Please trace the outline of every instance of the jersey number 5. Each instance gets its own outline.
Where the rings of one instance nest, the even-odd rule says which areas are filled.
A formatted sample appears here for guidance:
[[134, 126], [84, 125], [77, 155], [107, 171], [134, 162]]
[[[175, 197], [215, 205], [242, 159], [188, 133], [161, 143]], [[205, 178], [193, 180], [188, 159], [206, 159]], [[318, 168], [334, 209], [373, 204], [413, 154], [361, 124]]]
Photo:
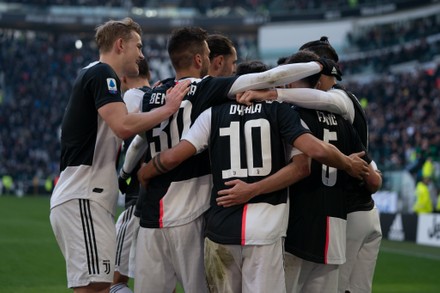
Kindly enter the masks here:
[[[322, 183], [327, 186], [333, 186], [336, 184], [337, 176], [337, 169], [326, 165], [322, 165]], [[328, 142], [333, 141], [337, 141], [337, 134], [336, 132], [332, 132], [327, 129], [324, 129], [323, 141]]]

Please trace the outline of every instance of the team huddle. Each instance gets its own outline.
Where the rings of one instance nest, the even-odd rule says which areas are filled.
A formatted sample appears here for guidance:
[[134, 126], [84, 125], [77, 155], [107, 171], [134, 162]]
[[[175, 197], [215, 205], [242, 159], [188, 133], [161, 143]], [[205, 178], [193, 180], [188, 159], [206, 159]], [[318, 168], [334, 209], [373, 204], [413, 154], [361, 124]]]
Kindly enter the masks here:
[[[76, 79], [62, 123], [60, 177], [51, 197], [51, 225], [66, 262], [68, 286], [76, 292], [173, 292], [178, 281], [186, 292], [344, 292], [371, 292], [373, 275], [381, 239], [379, 216], [371, 195], [381, 187], [382, 177], [368, 154], [368, 129], [366, 116], [356, 97], [337, 83], [342, 75], [337, 64], [339, 57], [326, 38], [307, 43], [291, 56], [279, 59], [279, 65], [271, 69], [260, 61], [244, 61], [237, 64], [237, 52], [232, 41], [220, 34], [209, 34], [200, 27], [185, 27], [174, 30], [168, 41], [168, 53], [176, 75], [150, 86], [148, 64], [142, 53], [141, 27], [129, 18], [118, 21], [108, 21], [97, 28], [95, 37], [99, 51], [99, 60], [82, 69]], [[125, 209], [115, 224], [114, 218], [119, 190], [125, 194]], [[134, 291], [128, 287], [129, 278], [134, 278]], [[117, 160], [124, 162], [117, 175]]]

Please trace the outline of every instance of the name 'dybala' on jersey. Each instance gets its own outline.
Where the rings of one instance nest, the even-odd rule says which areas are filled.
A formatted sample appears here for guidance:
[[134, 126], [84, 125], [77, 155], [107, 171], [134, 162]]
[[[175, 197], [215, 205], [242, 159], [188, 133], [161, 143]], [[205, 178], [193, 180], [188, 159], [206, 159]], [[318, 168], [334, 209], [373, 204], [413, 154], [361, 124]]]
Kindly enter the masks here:
[[338, 125], [337, 120], [334, 114], [330, 113], [326, 113], [318, 111], [316, 111], [318, 117], [318, 121], [322, 123], [324, 123], [330, 126], [333, 125]]
[[262, 107], [261, 103], [256, 103], [249, 106], [241, 105], [237, 105], [233, 104], [230, 106], [230, 110], [229, 114], [234, 115], [238, 114], [238, 115], [242, 116], [246, 114], [248, 114], [261, 113]]

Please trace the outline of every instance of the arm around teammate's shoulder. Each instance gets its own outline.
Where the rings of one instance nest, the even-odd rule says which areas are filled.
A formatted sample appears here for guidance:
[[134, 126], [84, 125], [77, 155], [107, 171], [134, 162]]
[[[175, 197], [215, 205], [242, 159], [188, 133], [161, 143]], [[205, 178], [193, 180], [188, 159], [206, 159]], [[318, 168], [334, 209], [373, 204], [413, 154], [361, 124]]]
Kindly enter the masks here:
[[345, 155], [342, 153], [333, 145], [320, 140], [308, 133], [305, 133], [297, 138], [293, 143], [293, 146], [300, 150], [305, 154], [317, 161], [323, 164], [345, 171], [350, 175], [361, 180], [364, 175], [368, 175], [369, 171], [368, 165], [361, 157], [366, 154], [363, 152], [357, 153], [350, 156]]
[[126, 139], [138, 133], [143, 132], [152, 128], [175, 113], [179, 108], [182, 100], [189, 90], [190, 81], [183, 81], [167, 91], [166, 102], [164, 105], [149, 112], [139, 113], [128, 113], [125, 104], [121, 102], [108, 103], [98, 109], [99, 114], [119, 138]]
[[147, 163], [142, 165], [137, 174], [139, 181], [145, 188], [149, 181], [149, 180], [157, 176], [168, 172], [180, 165], [181, 163], [195, 154], [196, 154], [196, 148], [189, 142], [185, 140], [181, 140], [177, 145], [160, 153], [155, 156]]

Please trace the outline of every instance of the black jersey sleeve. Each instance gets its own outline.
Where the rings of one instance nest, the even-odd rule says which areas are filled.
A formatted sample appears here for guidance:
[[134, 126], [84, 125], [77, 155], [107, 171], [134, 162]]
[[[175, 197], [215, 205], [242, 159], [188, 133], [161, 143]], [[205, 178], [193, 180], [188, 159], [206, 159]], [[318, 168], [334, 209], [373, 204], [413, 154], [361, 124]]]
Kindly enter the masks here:
[[213, 106], [218, 105], [231, 100], [231, 99], [228, 95], [230, 89], [233, 84], [238, 77], [239, 76], [223, 77], [214, 77], [208, 76], [203, 79], [199, 84], [200, 88], [200, 96], [209, 106]]
[[89, 91], [94, 98], [95, 107], [98, 109], [106, 104], [113, 102], [123, 102], [121, 94], [120, 85], [120, 81], [117, 75], [109, 65], [103, 63], [99, 63], [88, 70], [85, 77], [85, 85], [86, 91]]
[[300, 117], [297, 111], [290, 105], [286, 103], [279, 103], [278, 110], [278, 123], [280, 126], [280, 131], [283, 138], [286, 142], [292, 145], [295, 140], [301, 135], [305, 133], [309, 133], [311, 131], [302, 126]]

